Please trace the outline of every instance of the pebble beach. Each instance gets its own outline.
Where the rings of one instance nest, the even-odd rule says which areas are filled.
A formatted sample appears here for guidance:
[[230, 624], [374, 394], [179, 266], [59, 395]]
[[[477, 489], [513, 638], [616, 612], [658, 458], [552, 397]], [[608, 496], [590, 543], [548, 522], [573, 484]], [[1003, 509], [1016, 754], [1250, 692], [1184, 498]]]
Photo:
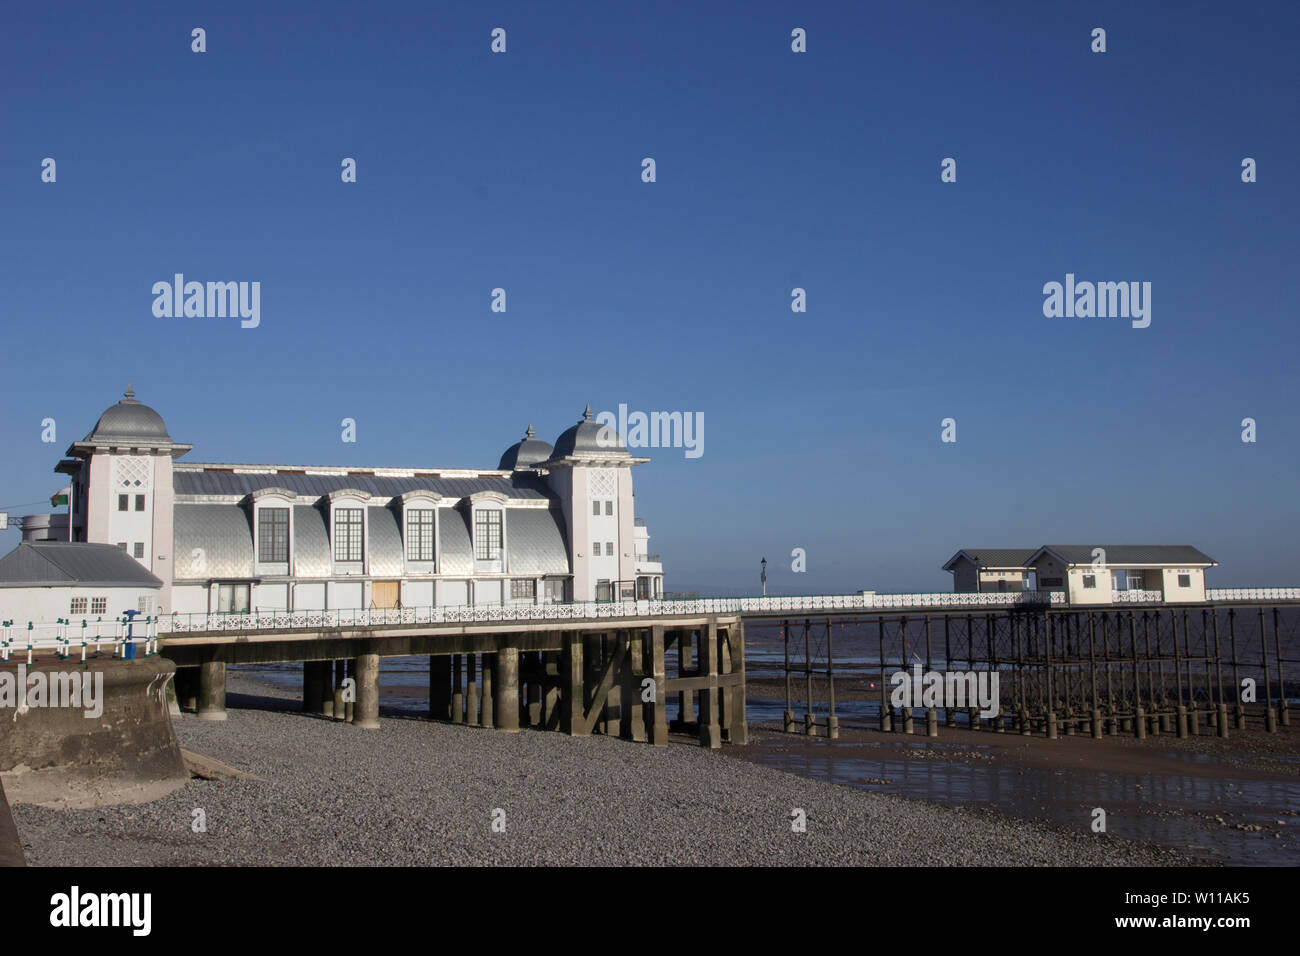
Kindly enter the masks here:
[[[148, 804], [66, 812], [21, 805], [13, 808], [28, 864], [44, 866], [629, 865], [916, 865], [1171, 866], [1194, 862], [1173, 850], [999, 817], [981, 809], [947, 808], [804, 778], [701, 748], [685, 737], [662, 749], [601, 736], [582, 738], [532, 731], [506, 734], [397, 715], [381, 716], [382, 730], [368, 731], [302, 713], [287, 692], [232, 674], [228, 721], [206, 723], [189, 714], [174, 719], [180, 745], [260, 779], [191, 780], [176, 792]], [[195, 819], [204, 821], [206, 832], [194, 832]], [[804, 833], [791, 823], [806, 818]]]

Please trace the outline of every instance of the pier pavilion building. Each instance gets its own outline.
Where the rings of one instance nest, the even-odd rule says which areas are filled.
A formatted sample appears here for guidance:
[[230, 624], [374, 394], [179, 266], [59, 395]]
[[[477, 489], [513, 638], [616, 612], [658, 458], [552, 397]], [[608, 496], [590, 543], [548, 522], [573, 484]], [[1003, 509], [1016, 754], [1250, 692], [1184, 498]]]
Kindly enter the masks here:
[[[629, 599], [663, 594], [663, 565], [645, 550], [648, 533], [635, 517], [632, 468], [649, 460], [631, 456], [620, 437], [593, 419], [590, 409], [551, 444], [536, 437], [533, 428], [505, 450], [495, 468], [376, 467], [205, 463], [184, 460], [193, 446], [173, 440], [160, 413], [137, 400], [130, 386], [122, 399], [105, 410], [87, 436], [71, 445], [55, 470], [70, 478], [69, 539], [117, 545], [162, 582], [156, 607], [160, 613], [546, 603]], [[31, 521], [33, 535], [62, 523]]]

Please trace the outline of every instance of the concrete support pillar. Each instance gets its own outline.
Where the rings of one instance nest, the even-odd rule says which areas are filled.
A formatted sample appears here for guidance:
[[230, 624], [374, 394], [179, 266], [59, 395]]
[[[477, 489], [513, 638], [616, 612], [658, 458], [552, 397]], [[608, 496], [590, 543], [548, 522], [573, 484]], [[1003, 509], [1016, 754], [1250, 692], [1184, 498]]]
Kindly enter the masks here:
[[178, 703], [182, 709], [196, 712], [198, 708], [199, 674], [199, 668], [193, 667], [177, 668], [175, 680], [177, 689]]
[[466, 723], [473, 726], [479, 725], [480, 718], [479, 714], [478, 669], [478, 654], [467, 654], [465, 658], [465, 700], [466, 704], [465, 719]]
[[451, 658], [447, 655], [436, 655], [429, 658], [430, 669], [429, 674], [429, 716], [434, 719], [446, 721], [451, 719], [452, 699], [451, 694]]
[[450, 657], [451, 662], [452, 680], [451, 703], [451, 722], [458, 724], [464, 722], [464, 695], [462, 687], [462, 655], [456, 654]]
[[653, 625], [650, 629], [649, 646], [646, 650], [646, 669], [653, 682], [653, 692], [652, 699], [644, 704], [645, 722], [650, 743], [655, 746], [667, 746], [667, 718], [665, 646], [665, 628], [661, 625]]
[[494, 681], [497, 658], [497, 654], [484, 654], [482, 661], [481, 694], [481, 723], [483, 727], [491, 728], [496, 725], [494, 707]]
[[561, 730], [573, 736], [588, 736], [584, 718], [585, 693], [584, 676], [584, 644], [580, 634], [573, 632], [564, 632], [561, 656]]
[[344, 660], [333, 660], [332, 665], [333, 689], [333, 700], [332, 715], [335, 720], [342, 721], [346, 719], [346, 705], [344, 699], [344, 691], [346, 676], [346, 669]]
[[745, 638], [743, 621], [738, 619], [730, 631], [731, 661], [733, 672], [740, 675], [740, 684], [736, 687], [732, 701], [732, 715], [729, 740], [732, 744], [743, 745], [748, 744], [747, 729], [745, 666]]
[[[602, 648], [600, 635], [583, 635], [583, 677], [584, 693], [583, 708], [588, 708], [600, 678]], [[603, 707], [601, 713], [591, 715], [592, 730], [604, 733]]]
[[544, 682], [542, 700], [541, 726], [545, 729], [555, 729], [561, 727], [561, 654], [556, 652], [542, 652], [542, 664], [544, 675]]
[[621, 732], [624, 737], [639, 742], [645, 742], [647, 738], [644, 708], [641, 701], [642, 689], [642, 681], [645, 675], [643, 630], [637, 629], [623, 634], [628, 646], [624, 671], [626, 676], [622, 688], [621, 717], [622, 723]]
[[[719, 689], [715, 686], [706, 688], [701, 691], [700, 723], [699, 737], [701, 745], [713, 749], [720, 749], [722, 741], [719, 717]], [[719, 632], [716, 622], [710, 621], [701, 633], [699, 648], [701, 674], [715, 678], [719, 672]]]
[[531, 727], [540, 727], [542, 723], [541, 694], [542, 689], [543, 669], [542, 655], [537, 652], [531, 652], [528, 656], [530, 675], [526, 685], [527, 705], [527, 725]]
[[214, 721], [223, 721], [227, 719], [226, 704], [226, 666], [224, 662], [210, 661], [200, 665], [200, 681], [198, 707], [198, 716], [202, 719]]
[[518, 732], [520, 727], [519, 651], [517, 647], [507, 647], [499, 650], [496, 655], [495, 696], [495, 725], [497, 729], [506, 732]]
[[353, 708], [352, 725], [360, 729], [379, 729], [379, 654], [360, 654], [355, 660], [352, 668], [355, 682], [356, 698]]
[[[348, 659], [344, 662], [345, 668], [346, 678], [352, 680], [352, 694], [349, 695], [345, 693], [345, 705], [344, 721], [351, 723], [355, 720], [355, 703], [357, 679], [356, 671], [357, 667], [355, 659]], [[352, 697], [352, 700], [347, 700], [348, 695]]]

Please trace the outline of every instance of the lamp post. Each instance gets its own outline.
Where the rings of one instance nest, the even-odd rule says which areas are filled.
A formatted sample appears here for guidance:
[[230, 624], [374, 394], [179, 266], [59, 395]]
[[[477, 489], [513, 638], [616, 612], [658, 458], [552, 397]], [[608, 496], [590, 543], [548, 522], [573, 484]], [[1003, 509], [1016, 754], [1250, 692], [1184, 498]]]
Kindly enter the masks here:
[[761, 561], [761, 575], [760, 577], [762, 589], [762, 594], [765, 598], [767, 594], [766, 587], [766, 566], [767, 562], [764, 556]]

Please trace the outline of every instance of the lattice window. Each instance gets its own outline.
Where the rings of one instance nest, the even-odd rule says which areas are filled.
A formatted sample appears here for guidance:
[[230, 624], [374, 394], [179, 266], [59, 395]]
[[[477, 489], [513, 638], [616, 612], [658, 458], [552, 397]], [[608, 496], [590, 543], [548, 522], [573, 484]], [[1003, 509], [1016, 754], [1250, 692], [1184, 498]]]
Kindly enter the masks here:
[[114, 458], [115, 480], [117, 487], [135, 490], [147, 490], [150, 486], [152, 463], [150, 458], [141, 456], [124, 456]]
[[93, 615], [102, 615], [107, 612], [107, 597], [95, 597], [91, 599], [90, 613]]
[[70, 615], [82, 615], [87, 613], [88, 607], [88, 598], [84, 597], [71, 598], [70, 609]]
[[589, 493], [592, 498], [605, 498], [617, 496], [617, 477], [615, 471], [611, 469], [597, 469], [590, 473]]

